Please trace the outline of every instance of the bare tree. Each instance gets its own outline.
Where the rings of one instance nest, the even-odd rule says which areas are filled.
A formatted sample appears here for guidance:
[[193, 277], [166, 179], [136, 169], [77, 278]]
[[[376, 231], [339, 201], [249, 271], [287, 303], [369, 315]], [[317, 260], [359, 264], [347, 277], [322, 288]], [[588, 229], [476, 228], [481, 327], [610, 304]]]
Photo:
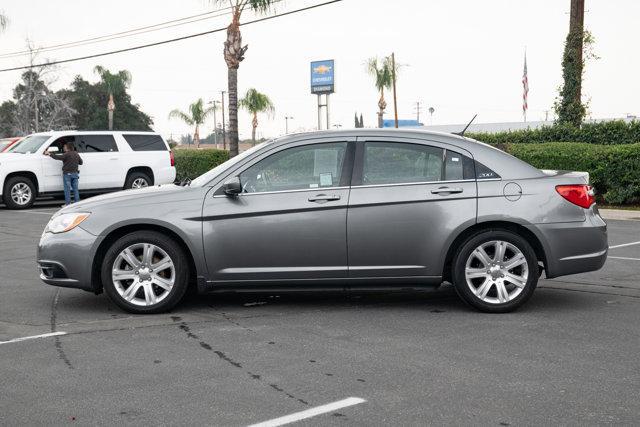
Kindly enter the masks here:
[[49, 86], [57, 81], [56, 68], [47, 61], [42, 65], [35, 66], [39, 50], [27, 39], [27, 47], [30, 53], [30, 68], [22, 74], [22, 81], [14, 90], [14, 98], [16, 103], [14, 128], [17, 133], [23, 135], [44, 130], [56, 130], [67, 129], [72, 126], [72, 117], [75, 112], [71, 107], [68, 101], [51, 90]]

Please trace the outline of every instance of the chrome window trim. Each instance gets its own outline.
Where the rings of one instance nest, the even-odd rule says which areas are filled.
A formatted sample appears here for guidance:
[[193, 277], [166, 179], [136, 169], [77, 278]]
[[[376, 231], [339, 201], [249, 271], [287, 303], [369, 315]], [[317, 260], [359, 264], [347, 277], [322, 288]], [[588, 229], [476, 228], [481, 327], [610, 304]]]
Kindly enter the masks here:
[[350, 187], [353, 189], [364, 188], [386, 187], [405, 186], [410, 186], [430, 184], [443, 184], [456, 183], [471, 182], [475, 182], [475, 179], [467, 179], [465, 180], [459, 180], [437, 181], [411, 182], [400, 183], [380, 184], [359, 185]]
[[[322, 192], [332, 190], [341, 190], [348, 189], [351, 187], [345, 186], [341, 187], [323, 187], [303, 189], [291, 190], [270, 191], [266, 192], [242, 193], [235, 195], [239, 197], [242, 196], [250, 196], [270, 194], [298, 193], [301, 192]], [[229, 196], [223, 194], [221, 195], [215, 195], [212, 197], [216, 198], [229, 197]]]

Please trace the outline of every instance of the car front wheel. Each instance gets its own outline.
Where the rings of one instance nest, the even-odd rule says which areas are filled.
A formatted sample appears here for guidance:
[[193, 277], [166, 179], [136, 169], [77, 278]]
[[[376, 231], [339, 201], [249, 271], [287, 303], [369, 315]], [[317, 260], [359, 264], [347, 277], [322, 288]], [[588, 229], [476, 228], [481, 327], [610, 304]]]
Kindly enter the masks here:
[[535, 252], [527, 241], [517, 234], [501, 230], [490, 230], [471, 237], [462, 245], [455, 258], [453, 265], [453, 280], [456, 291], [463, 300], [472, 306], [484, 312], [500, 313], [512, 311], [524, 304], [531, 296], [537, 285], [538, 277], [538, 263]]
[[31, 179], [20, 176], [14, 176], [6, 181], [3, 191], [3, 198], [6, 205], [9, 209], [25, 209], [30, 207], [34, 204], [36, 196], [36, 189]]
[[102, 267], [102, 279], [105, 291], [112, 301], [124, 310], [134, 313], [155, 313], [166, 312], [175, 306], [183, 297], [188, 285], [188, 262], [182, 248], [174, 241], [159, 233], [151, 231], [141, 231], [132, 233], [124, 236], [118, 240], [107, 250]]

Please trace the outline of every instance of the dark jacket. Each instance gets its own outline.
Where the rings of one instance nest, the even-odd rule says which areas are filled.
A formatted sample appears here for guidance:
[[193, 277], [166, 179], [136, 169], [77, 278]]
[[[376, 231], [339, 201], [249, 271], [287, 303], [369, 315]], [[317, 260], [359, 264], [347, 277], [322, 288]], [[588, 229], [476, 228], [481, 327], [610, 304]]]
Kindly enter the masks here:
[[52, 153], [50, 157], [56, 160], [60, 160], [63, 162], [62, 171], [64, 173], [79, 173], [79, 165], [84, 164], [79, 154], [75, 151], [68, 151], [61, 154]]

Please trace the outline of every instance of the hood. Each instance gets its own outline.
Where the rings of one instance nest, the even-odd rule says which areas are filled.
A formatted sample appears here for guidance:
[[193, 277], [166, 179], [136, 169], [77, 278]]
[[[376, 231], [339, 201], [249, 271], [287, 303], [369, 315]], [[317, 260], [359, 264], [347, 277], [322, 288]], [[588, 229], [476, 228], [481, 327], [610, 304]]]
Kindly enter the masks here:
[[7, 152], [3, 153], [0, 153], [0, 165], [3, 163], [8, 161], [23, 160], [27, 157], [25, 156], [30, 156], [30, 154], [24, 154], [16, 153]]
[[86, 211], [90, 211], [97, 207], [105, 205], [127, 204], [134, 200], [136, 204], [142, 205], [148, 203], [157, 198], [177, 193], [185, 192], [189, 187], [183, 187], [172, 184], [161, 185], [153, 186], [141, 189], [134, 189], [124, 190], [112, 193], [92, 197], [73, 204], [58, 211], [58, 213], [62, 213]]

